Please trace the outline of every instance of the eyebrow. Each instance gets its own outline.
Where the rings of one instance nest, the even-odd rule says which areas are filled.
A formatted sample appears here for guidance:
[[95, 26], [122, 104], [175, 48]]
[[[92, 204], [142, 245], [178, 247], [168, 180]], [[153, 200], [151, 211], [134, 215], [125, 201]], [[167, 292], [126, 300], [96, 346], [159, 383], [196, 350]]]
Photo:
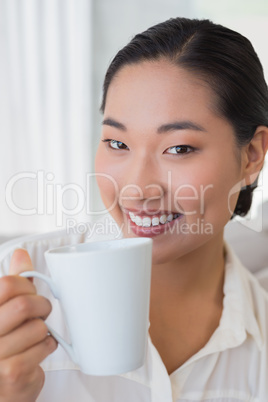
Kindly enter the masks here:
[[[157, 133], [161, 134], [164, 133], [172, 131], [181, 130], [187, 130], [185, 129], [192, 130], [206, 132], [205, 128], [204, 128], [200, 125], [188, 120], [186, 121], [182, 121], [174, 122], [162, 125], [157, 129]], [[108, 118], [103, 120], [102, 124], [117, 128], [118, 129], [122, 131], [127, 131], [127, 129], [125, 125], [110, 118]]]
[[102, 125], [106, 125], [117, 128], [122, 131], [127, 131], [126, 125], [125, 127], [123, 124], [116, 121], [110, 118], [108, 118], [103, 120]]

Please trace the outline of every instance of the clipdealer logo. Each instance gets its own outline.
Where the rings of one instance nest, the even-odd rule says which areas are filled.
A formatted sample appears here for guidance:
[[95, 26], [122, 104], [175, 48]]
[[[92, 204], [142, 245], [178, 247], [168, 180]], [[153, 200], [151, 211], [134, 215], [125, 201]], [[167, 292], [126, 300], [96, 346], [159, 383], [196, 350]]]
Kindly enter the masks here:
[[[16, 214], [23, 216], [42, 215], [55, 215], [55, 222], [57, 227], [62, 227], [64, 222], [64, 217], [80, 215], [78, 214], [85, 212], [90, 216], [94, 216], [101, 215], [105, 212], [109, 212], [115, 206], [116, 198], [108, 210], [94, 211], [91, 206], [91, 199], [90, 195], [92, 186], [92, 180], [97, 176], [101, 176], [112, 182], [114, 188], [118, 193], [118, 187], [116, 182], [111, 176], [100, 173], [87, 173], [85, 186], [84, 188], [76, 183], [61, 184], [55, 182], [55, 178], [54, 174], [50, 172], [46, 173], [42, 170], [35, 172], [20, 172], [11, 177], [6, 186], [5, 197], [6, 203], [10, 210]], [[14, 194], [17, 186], [21, 186], [26, 185], [29, 180], [35, 185], [36, 195], [33, 205], [26, 208], [19, 204], [19, 199]], [[64, 201], [67, 193], [75, 198], [77, 203], [72, 207], [68, 207]]]
[[[128, 190], [135, 190], [137, 195], [134, 199], [139, 200], [143, 200], [143, 206], [144, 210], [149, 209], [149, 202], [163, 197], [163, 189], [157, 184], [151, 184], [145, 187], [157, 189], [160, 195], [149, 198], [145, 197], [142, 188], [134, 184], [128, 184], [120, 189], [117, 183], [113, 177], [107, 174], [101, 173], [86, 173], [84, 187], [76, 183], [61, 184], [56, 182], [54, 173], [39, 170], [35, 172], [20, 172], [11, 177], [6, 186], [6, 203], [8, 207], [13, 213], [24, 216], [41, 215], [49, 215], [55, 216], [55, 223], [56, 227], [65, 227], [70, 223], [69, 227], [74, 229], [78, 223], [74, 217], [82, 213], [92, 217], [102, 216], [112, 211], [115, 206], [119, 204], [123, 210], [123, 205], [126, 200], [133, 200], [133, 197], [128, 196]], [[171, 172], [167, 172], [167, 192], [166, 209], [171, 210], [175, 209], [186, 216], [193, 215], [198, 215], [202, 218], [205, 211], [205, 201], [206, 193], [213, 191], [212, 183], [206, 186], [200, 185], [198, 189], [190, 184], [182, 184], [176, 188], [172, 181]], [[93, 184], [96, 177], [107, 180], [112, 185], [114, 197], [109, 206], [102, 210], [97, 211], [92, 208], [92, 192], [94, 192]], [[36, 195], [30, 205], [22, 206], [20, 198], [16, 195], [18, 188], [26, 188], [30, 181], [34, 187]], [[250, 214], [243, 218], [235, 218], [235, 220], [253, 231], [260, 232], [262, 229], [262, 210], [260, 210], [260, 215], [257, 220], [252, 218]], [[228, 197], [228, 207], [231, 214], [230, 201], [231, 197], [241, 189], [246, 183], [240, 182], [235, 185], [229, 192]], [[206, 222], [202, 219], [198, 219], [202, 228], [202, 232], [209, 232], [213, 231], [212, 223]], [[262, 176], [260, 175], [259, 182], [259, 187], [253, 192], [262, 197]], [[186, 205], [194, 205], [194, 208], [186, 211], [181, 209], [181, 201]], [[185, 228], [180, 226], [179, 230], [182, 232]], [[71, 194], [72, 203], [68, 202]]]

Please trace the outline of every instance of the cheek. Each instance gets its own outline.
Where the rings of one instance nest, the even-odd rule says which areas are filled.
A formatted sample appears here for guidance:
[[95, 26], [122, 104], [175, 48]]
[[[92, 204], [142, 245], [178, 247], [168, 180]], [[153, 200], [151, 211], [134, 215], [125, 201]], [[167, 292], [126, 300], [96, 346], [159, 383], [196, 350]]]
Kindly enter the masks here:
[[105, 173], [97, 173], [96, 180], [97, 178], [97, 183], [100, 191], [101, 197], [106, 208], [109, 212], [113, 209], [116, 204], [118, 191], [117, 184], [112, 177], [112, 176], [104, 174]]
[[228, 222], [235, 208], [240, 188], [240, 179], [241, 181], [240, 171], [236, 161], [230, 162], [228, 166], [223, 162], [219, 161], [215, 163], [208, 172], [206, 176], [206, 187], [204, 187], [203, 197], [204, 213], [209, 220], [217, 219], [221, 219], [225, 222]]
[[171, 191], [175, 210], [191, 217], [203, 215], [210, 220], [221, 212], [224, 219], [228, 221], [236, 204], [239, 188], [239, 186], [236, 186], [240, 179], [239, 168], [235, 162], [226, 166], [224, 160], [216, 160], [211, 163], [201, 163], [187, 169], [179, 175], [176, 171], [173, 171], [172, 187]]
[[106, 208], [111, 208], [111, 204], [112, 204], [116, 194], [116, 189], [117, 185], [114, 179], [110, 173], [109, 164], [100, 146], [96, 153], [95, 162], [95, 171], [97, 183], [100, 191], [101, 196]]
[[120, 184], [118, 180], [118, 169], [117, 165], [111, 162], [106, 156], [102, 149], [98, 149], [95, 160], [95, 169], [96, 179], [100, 192], [101, 197], [104, 204], [108, 212], [116, 219], [116, 206], [117, 206], [120, 189]]
[[182, 172], [181, 170], [179, 175], [177, 171], [173, 170], [172, 175], [172, 184], [171, 189], [172, 199], [175, 211], [182, 213], [189, 216], [199, 215], [203, 213], [204, 207], [204, 203], [207, 192], [211, 191], [211, 178], [209, 178], [206, 172], [206, 169], [200, 169], [199, 165], [194, 167], [190, 166]]

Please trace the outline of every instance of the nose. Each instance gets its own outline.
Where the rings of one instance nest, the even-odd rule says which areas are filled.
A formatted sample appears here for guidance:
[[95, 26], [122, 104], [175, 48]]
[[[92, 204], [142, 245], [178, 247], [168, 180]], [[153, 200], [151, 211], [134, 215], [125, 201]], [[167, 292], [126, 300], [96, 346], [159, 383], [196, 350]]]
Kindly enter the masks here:
[[153, 159], [145, 155], [143, 158], [130, 162], [129, 167], [125, 172], [125, 180], [123, 181], [123, 185], [120, 189], [119, 203], [122, 207], [129, 208], [141, 208], [144, 201], [148, 202], [149, 200], [152, 208], [157, 204], [157, 208], [159, 208], [160, 201], [163, 197], [165, 192], [163, 183], [161, 181], [161, 172], [159, 172], [159, 167]]

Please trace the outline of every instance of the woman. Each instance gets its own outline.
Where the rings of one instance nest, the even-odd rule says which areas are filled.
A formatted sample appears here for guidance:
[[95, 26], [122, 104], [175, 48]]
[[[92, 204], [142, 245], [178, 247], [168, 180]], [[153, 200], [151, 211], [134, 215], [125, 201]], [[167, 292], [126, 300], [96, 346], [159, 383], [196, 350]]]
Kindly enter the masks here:
[[[109, 377], [89, 377], [76, 371], [60, 374], [51, 354], [51, 371], [46, 373], [45, 386], [43, 373], [39, 366], [40, 362], [57, 348], [55, 342], [46, 332], [46, 327], [38, 317], [46, 318], [51, 308], [46, 298], [37, 295], [34, 286], [27, 280], [16, 276], [2, 277], [0, 297], [0, 401], [34, 401], [40, 392], [39, 401], [162, 401], [212, 401], [231, 402], [255, 400], [266, 401], [268, 394], [267, 376], [268, 372], [267, 330], [268, 296], [256, 281], [239, 262], [223, 239], [224, 226], [234, 214], [245, 215], [250, 208], [252, 193], [268, 147], [268, 93], [261, 65], [249, 41], [237, 33], [206, 20], [193, 20], [178, 18], [157, 25], [138, 35], [117, 54], [109, 67], [105, 78], [102, 107], [104, 115], [101, 139], [96, 158], [96, 172], [110, 174], [119, 187], [117, 192], [108, 180], [99, 178], [98, 184], [105, 205], [122, 230], [124, 237], [148, 236], [153, 238], [153, 259], [149, 337], [147, 360], [143, 368], [124, 375]], [[31, 262], [24, 250], [14, 252], [10, 270], [14, 274], [30, 268]], [[75, 389], [76, 399], [71, 396]]]

